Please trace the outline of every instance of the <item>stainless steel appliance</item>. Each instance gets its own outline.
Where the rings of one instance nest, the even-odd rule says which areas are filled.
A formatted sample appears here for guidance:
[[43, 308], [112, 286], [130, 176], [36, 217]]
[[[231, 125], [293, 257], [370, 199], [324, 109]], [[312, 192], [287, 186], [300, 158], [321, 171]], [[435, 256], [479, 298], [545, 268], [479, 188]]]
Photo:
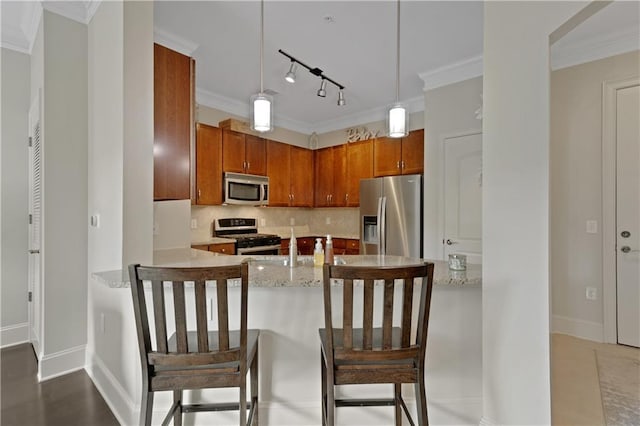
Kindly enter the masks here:
[[223, 195], [225, 204], [244, 205], [268, 205], [269, 189], [269, 176], [262, 176], [225, 172], [224, 179]]
[[259, 234], [257, 228], [255, 218], [224, 218], [214, 220], [214, 236], [230, 238], [236, 239], [236, 254], [241, 255], [243, 254], [278, 255], [280, 251], [281, 241], [280, 236], [272, 234]]
[[397, 255], [418, 258], [422, 258], [423, 252], [423, 202], [422, 175], [414, 175], [394, 176], [360, 180], [360, 254], [368, 254]]

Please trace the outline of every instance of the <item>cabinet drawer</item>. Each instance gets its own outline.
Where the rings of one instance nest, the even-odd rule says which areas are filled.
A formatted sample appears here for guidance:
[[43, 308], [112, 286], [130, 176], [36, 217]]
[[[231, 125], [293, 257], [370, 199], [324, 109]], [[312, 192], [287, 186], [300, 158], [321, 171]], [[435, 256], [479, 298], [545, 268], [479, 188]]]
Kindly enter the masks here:
[[209, 251], [214, 252], [221, 253], [229, 255], [234, 255], [235, 253], [235, 244], [233, 243], [223, 243], [221, 244], [213, 244], [209, 245]]
[[209, 250], [209, 246], [207, 245], [192, 245], [191, 248], [194, 249], [202, 250], [207, 251]]

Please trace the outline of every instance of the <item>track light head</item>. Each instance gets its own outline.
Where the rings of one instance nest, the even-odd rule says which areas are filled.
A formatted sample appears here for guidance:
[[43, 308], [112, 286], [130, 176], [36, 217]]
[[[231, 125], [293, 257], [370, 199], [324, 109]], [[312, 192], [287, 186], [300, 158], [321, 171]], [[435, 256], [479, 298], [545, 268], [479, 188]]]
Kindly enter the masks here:
[[290, 69], [289, 70], [285, 77], [285, 80], [290, 83], [295, 83], [296, 79], [296, 74], [295, 74], [297, 66], [295, 62], [291, 61]]
[[317, 93], [317, 96], [322, 97], [326, 97], [326, 80], [323, 78], [321, 82], [321, 84], [320, 88]]
[[338, 94], [338, 98], [337, 105], [339, 106], [343, 106], [347, 103], [346, 102], [344, 98], [343, 90], [341, 89]]

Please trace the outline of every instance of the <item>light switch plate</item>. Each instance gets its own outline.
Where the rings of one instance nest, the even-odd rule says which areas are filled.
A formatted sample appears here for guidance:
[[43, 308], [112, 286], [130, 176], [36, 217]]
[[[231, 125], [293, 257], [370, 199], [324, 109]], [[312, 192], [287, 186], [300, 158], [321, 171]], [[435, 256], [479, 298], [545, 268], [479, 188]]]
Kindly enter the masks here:
[[191, 219], [191, 229], [197, 229], [198, 225], [197, 223], [197, 219]]
[[100, 216], [99, 214], [95, 214], [90, 217], [90, 224], [92, 227], [99, 228], [100, 226]]
[[586, 232], [592, 234], [596, 234], [598, 231], [598, 222], [595, 220], [587, 220], [586, 223]]

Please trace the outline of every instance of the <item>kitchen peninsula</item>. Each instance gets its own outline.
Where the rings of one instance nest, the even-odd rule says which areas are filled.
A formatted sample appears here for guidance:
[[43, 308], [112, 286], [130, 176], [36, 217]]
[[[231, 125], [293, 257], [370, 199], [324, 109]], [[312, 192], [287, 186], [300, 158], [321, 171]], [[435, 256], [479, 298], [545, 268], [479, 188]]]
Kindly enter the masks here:
[[[260, 342], [260, 422], [264, 425], [316, 425], [320, 423], [320, 362], [317, 330], [324, 325], [322, 294], [322, 268], [314, 267], [310, 257], [300, 255], [298, 267], [292, 268], [285, 264], [286, 256], [229, 256], [195, 249], [177, 249], [154, 251], [154, 265], [188, 267], [234, 264], [249, 258], [249, 327], [261, 329]], [[467, 423], [481, 410], [482, 393], [481, 366], [481, 266], [469, 264], [467, 272], [449, 271], [446, 262], [435, 260], [434, 285], [430, 318], [426, 365], [426, 379], [430, 416], [434, 422]], [[110, 396], [122, 423], [135, 424], [138, 418], [141, 378], [128, 276], [120, 270], [93, 274], [94, 291], [104, 296], [96, 307], [104, 315], [110, 316], [108, 324], [118, 323], [117, 330], [105, 330], [97, 333], [96, 352], [91, 358], [94, 373], [108, 378], [114, 388], [101, 393]], [[342, 410], [340, 424], [372, 425], [392, 424], [393, 409], [380, 407], [372, 410]], [[412, 259], [395, 256], [338, 256], [337, 261], [357, 265], [399, 265], [420, 263], [421, 259]], [[338, 395], [363, 397], [386, 397], [392, 389], [387, 385], [347, 387]], [[233, 413], [198, 413], [194, 424], [234, 424]], [[191, 399], [207, 401], [234, 397], [230, 390], [193, 392]], [[156, 399], [156, 409], [160, 412], [171, 405], [170, 396], [160, 394]], [[412, 387], [404, 389], [408, 401], [412, 400]], [[230, 292], [231, 301], [237, 292]]]

